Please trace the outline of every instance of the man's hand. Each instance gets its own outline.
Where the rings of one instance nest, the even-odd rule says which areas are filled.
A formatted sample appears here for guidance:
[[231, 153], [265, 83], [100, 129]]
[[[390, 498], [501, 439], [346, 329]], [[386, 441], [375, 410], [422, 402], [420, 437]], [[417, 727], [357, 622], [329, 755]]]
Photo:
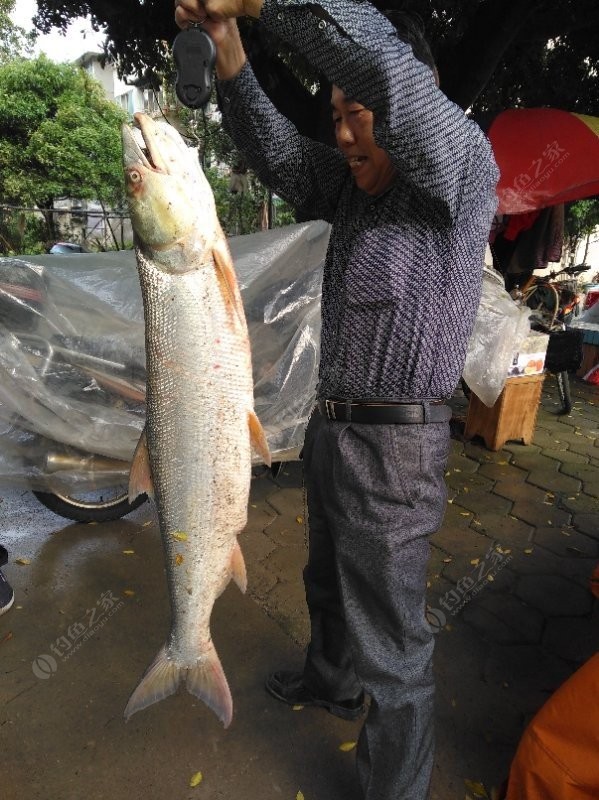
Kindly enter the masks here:
[[258, 18], [262, 8], [263, 0], [204, 0], [175, 0], [175, 19], [180, 28], [184, 28], [194, 23], [202, 23], [207, 20], [218, 22], [243, 16], [248, 16]]
[[175, 21], [180, 28], [184, 29], [193, 24], [199, 24], [210, 35], [216, 46], [216, 68], [217, 76], [222, 80], [228, 80], [234, 78], [241, 70], [246, 62], [246, 58], [235, 18], [242, 15], [251, 15], [243, 8], [251, 4], [257, 7], [255, 17], [259, 15], [263, 0], [207, 0], [206, 4], [198, 0], [175, 0]]

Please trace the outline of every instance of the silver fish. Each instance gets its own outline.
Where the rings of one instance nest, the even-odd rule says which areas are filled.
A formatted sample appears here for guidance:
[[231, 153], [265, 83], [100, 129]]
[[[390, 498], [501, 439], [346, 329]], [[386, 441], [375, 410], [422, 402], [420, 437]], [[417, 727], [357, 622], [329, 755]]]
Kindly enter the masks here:
[[144, 491], [155, 497], [165, 554], [172, 616], [169, 637], [126, 704], [126, 717], [175, 692], [183, 680], [189, 692], [203, 700], [227, 727], [232, 720], [232, 700], [227, 681], [210, 634], [210, 618], [213, 604], [232, 578], [244, 592], [247, 580], [244, 561], [236, 538], [246, 525], [251, 472], [251, 442], [267, 464], [271, 461], [266, 438], [253, 407], [253, 386], [249, 339], [241, 298], [226, 240], [217, 219], [212, 191], [201, 169], [196, 152], [186, 146], [176, 129], [137, 113], [138, 130], [123, 125], [124, 168], [144, 307], [146, 340], [147, 394], [146, 426], [135, 453], [130, 480], [130, 498]]

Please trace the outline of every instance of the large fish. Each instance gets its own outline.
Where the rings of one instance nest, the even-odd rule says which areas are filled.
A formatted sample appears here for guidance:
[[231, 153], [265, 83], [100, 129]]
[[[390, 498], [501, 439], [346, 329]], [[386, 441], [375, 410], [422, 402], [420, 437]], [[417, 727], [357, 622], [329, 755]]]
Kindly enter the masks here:
[[213, 604], [232, 578], [245, 591], [246, 571], [237, 536], [246, 525], [251, 471], [251, 442], [268, 464], [270, 459], [266, 438], [253, 408], [253, 387], [249, 339], [242, 303], [227, 243], [217, 219], [213, 195], [194, 150], [187, 147], [174, 127], [137, 113], [138, 130], [123, 125], [124, 168], [145, 314], [147, 377], [147, 425], [135, 453], [130, 480], [130, 498], [144, 491], [155, 497], [165, 554], [172, 616], [169, 637], [130, 698], [125, 710], [126, 717], [175, 692], [182, 680], [189, 691], [204, 701], [227, 727], [232, 719], [232, 702], [229, 687], [211, 637], [210, 618]]

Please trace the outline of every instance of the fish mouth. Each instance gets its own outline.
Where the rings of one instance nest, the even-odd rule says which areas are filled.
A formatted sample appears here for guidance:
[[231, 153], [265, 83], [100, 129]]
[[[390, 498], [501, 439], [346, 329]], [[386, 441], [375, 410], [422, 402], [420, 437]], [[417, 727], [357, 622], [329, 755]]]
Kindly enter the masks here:
[[122, 131], [124, 162], [126, 167], [131, 167], [139, 163], [148, 170], [161, 174], [169, 174], [167, 165], [161, 155], [153, 123], [145, 114], [137, 113], [134, 117], [134, 126], [123, 125]]

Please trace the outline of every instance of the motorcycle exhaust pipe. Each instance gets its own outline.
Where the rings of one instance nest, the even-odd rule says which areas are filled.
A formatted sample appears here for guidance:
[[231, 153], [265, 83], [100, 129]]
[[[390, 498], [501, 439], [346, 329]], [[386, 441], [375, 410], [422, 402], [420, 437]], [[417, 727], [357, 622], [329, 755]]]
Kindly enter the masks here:
[[78, 456], [49, 452], [46, 457], [46, 471], [52, 473], [58, 472], [64, 470], [76, 470], [90, 472], [129, 472], [131, 464], [129, 461], [104, 457], [96, 455]]

